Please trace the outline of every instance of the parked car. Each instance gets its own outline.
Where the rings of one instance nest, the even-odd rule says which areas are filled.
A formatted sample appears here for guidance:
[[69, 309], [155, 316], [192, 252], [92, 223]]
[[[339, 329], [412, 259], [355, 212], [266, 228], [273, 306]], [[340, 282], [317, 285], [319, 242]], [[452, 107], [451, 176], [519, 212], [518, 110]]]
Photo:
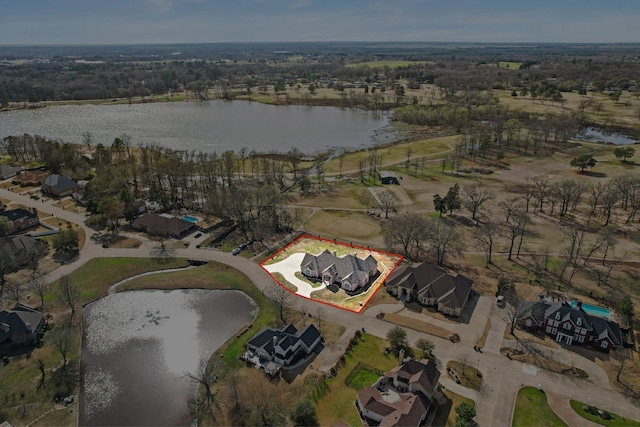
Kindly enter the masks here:
[[194, 238], [198, 238], [202, 236], [202, 233], [201, 232], [197, 232], [196, 234], [195, 232]]
[[240, 247], [236, 247], [238, 248], [233, 249], [232, 254], [233, 255], [235, 256], [239, 254], [242, 250]]
[[496, 302], [497, 306], [501, 307], [504, 306], [505, 302], [504, 300], [504, 296], [500, 295], [499, 295], [496, 300]]

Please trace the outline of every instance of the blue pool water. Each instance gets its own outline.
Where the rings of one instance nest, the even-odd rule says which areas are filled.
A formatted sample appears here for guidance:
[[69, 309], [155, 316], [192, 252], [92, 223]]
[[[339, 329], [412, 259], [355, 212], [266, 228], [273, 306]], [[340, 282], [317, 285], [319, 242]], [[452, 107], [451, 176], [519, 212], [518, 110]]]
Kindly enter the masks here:
[[[609, 319], [611, 315], [610, 310], [606, 308], [598, 306], [590, 305], [591, 304], [582, 303], [582, 310], [586, 313], [590, 315], [601, 317]], [[577, 301], [574, 300], [570, 302], [571, 307], [574, 308], [577, 306]]]
[[193, 223], [197, 223], [199, 219], [195, 217], [191, 216], [183, 216], [182, 219], [189, 222]]

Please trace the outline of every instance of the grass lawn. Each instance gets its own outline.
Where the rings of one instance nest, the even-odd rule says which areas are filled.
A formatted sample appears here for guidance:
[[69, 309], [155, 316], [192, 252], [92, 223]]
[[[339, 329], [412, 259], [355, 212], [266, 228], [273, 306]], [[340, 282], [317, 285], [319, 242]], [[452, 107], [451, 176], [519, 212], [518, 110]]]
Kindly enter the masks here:
[[448, 427], [454, 427], [457, 414], [454, 409], [465, 401], [475, 407], [475, 402], [472, 400], [459, 395], [445, 388], [443, 392], [448, 399], [447, 403], [439, 406], [438, 408], [432, 424], [433, 426]]
[[469, 365], [463, 365], [462, 363], [452, 360], [447, 363], [447, 369], [454, 371], [456, 375], [460, 380], [460, 385], [475, 390], [480, 390], [482, 383], [482, 377], [478, 375], [479, 371], [475, 368]]
[[347, 385], [357, 391], [367, 386], [373, 385], [383, 374], [383, 372], [377, 369], [367, 365], [359, 363], [354, 368], [348, 376], [345, 381]]
[[533, 427], [542, 426], [567, 426], [553, 411], [549, 406], [547, 402], [547, 397], [545, 393], [534, 387], [524, 387], [519, 390], [517, 398], [512, 422], [512, 426], [529, 426]]
[[599, 416], [591, 414], [582, 408], [588, 405], [578, 401], [572, 400], [570, 402], [572, 408], [581, 416], [586, 419], [601, 425], [608, 426], [631, 426], [636, 427], [640, 426], [640, 422], [620, 416], [614, 413], [610, 413], [614, 418], [609, 420], [604, 419]]
[[366, 241], [378, 237], [382, 235], [381, 222], [362, 212], [346, 211], [330, 211], [320, 210], [313, 215], [304, 225], [306, 230], [312, 234], [319, 234], [327, 236], [338, 236], [342, 239], [347, 240], [353, 239]]
[[362, 422], [355, 407], [355, 403], [357, 391], [345, 385], [345, 380], [360, 361], [383, 371], [389, 370], [395, 366], [397, 361], [394, 355], [383, 354], [384, 348], [388, 345], [387, 341], [364, 333], [360, 342], [354, 346], [346, 357], [346, 365], [341, 367], [336, 377], [327, 380], [327, 389], [323, 396], [316, 403], [319, 425], [332, 425], [340, 420], [352, 426], [361, 426]]

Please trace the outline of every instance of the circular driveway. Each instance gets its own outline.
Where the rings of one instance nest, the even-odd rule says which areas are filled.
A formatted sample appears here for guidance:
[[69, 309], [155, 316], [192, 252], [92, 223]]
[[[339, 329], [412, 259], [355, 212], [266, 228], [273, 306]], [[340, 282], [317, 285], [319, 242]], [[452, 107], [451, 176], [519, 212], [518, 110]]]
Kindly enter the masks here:
[[262, 266], [265, 270], [272, 274], [275, 273], [281, 273], [287, 281], [297, 287], [297, 291], [295, 293], [306, 298], [310, 298], [312, 292], [323, 289], [327, 286], [323, 283], [316, 287], [314, 287], [308, 283], [296, 277], [295, 273], [300, 271], [300, 265], [305, 255], [304, 253], [295, 253], [283, 260], [276, 263]]

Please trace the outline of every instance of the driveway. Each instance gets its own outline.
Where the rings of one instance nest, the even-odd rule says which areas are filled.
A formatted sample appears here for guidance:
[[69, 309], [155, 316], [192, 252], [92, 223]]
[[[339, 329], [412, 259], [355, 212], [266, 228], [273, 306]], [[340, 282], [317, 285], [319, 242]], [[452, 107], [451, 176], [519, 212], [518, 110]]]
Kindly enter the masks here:
[[323, 289], [327, 286], [323, 283], [318, 286], [314, 287], [308, 283], [296, 277], [295, 273], [300, 271], [300, 265], [305, 255], [304, 253], [296, 253], [289, 256], [285, 259], [276, 263], [261, 266], [270, 273], [279, 273], [283, 275], [286, 280], [297, 288], [296, 294], [310, 299], [312, 292]]

